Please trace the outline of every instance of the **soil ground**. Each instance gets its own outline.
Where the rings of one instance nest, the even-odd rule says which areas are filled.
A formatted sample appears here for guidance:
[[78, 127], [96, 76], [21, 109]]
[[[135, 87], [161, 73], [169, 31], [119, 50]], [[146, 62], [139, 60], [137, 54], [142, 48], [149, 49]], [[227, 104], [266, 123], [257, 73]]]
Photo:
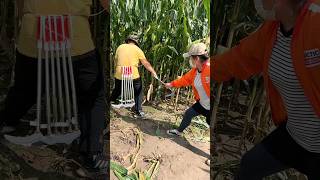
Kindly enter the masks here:
[[[148, 169], [148, 164], [144, 162], [144, 158], [156, 156], [161, 156], [161, 161], [159, 170], [155, 179], [162, 180], [166, 180], [170, 179], [175, 180], [206, 180], [210, 178], [209, 167], [205, 162], [209, 157], [210, 149], [210, 143], [204, 138], [200, 141], [198, 137], [195, 133], [199, 130], [195, 127], [188, 128], [185, 132], [183, 137], [172, 137], [166, 134], [167, 130], [175, 126], [174, 124], [178, 124], [184, 111], [188, 107], [180, 106], [178, 107], [179, 111], [174, 114], [173, 107], [166, 104], [160, 104], [156, 105], [143, 107], [147, 115], [145, 119], [137, 119], [132, 116], [128, 110], [122, 109], [112, 110], [111, 117], [110, 133], [111, 145], [111, 159], [127, 168], [130, 165], [128, 155], [135, 148], [136, 139], [132, 130], [132, 129], [137, 128], [141, 131], [143, 139], [140, 155], [137, 162], [137, 169], [144, 170]], [[209, 135], [209, 130], [200, 131], [204, 136]], [[111, 176], [111, 180], [117, 180], [113, 172], [110, 172]]]
[[[239, 151], [242, 134], [244, 124], [245, 112], [241, 109], [245, 109], [244, 104], [241, 98], [237, 107], [238, 108], [233, 108], [226, 114], [226, 106], [220, 108], [217, 117], [218, 117], [217, 130], [214, 135], [216, 140], [215, 150], [216, 154], [214, 156], [214, 168], [213, 172], [214, 176], [212, 178], [215, 180], [232, 180], [238, 171], [240, 164], [241, 157], [248, 151], [257, 143], [259, 142], [275, 128], [272, 123], [273, 122], [268, 122], [268, 127], [261, 130], [261, 139], [254, 139], [252, 135], [256, 132], [252, 127], [253, 121], [244, 140], [244, 145], [241, 146], [241, 151]], [[265, 180], [306, 180], [305, 176], [294, 171], [296, 170], [291, 169], [270, 176], [265, 178]]]

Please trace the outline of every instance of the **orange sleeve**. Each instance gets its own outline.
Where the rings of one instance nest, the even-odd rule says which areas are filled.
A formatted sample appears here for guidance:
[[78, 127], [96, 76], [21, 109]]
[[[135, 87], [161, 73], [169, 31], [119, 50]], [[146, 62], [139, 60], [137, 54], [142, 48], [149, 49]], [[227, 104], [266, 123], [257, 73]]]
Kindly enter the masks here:
[[180, 78], [175, 80], [171, 82], [172, 86], [178, 88], [192, 85], [193, 78], [192, 77], [192, 71], [194, 70], [191, 70], [188, 72]]
[[231, 78], [235, 78], [244, 80], [249, 78], [250, 76], [258, 74], [262, 72], [263, 68], [263, 63], [265, 47], [266, 42], [264, 37], [264, 33], [270, 33], [270, 27], [265, 22], [259, 29], [247, 37], [240, 41], [239, 45], [234, 47], [228, 51], [220, 55], [215, 56], [212, 61], [213, 65], [213, 80], [218, 82], [227, 81], [231, 79]]

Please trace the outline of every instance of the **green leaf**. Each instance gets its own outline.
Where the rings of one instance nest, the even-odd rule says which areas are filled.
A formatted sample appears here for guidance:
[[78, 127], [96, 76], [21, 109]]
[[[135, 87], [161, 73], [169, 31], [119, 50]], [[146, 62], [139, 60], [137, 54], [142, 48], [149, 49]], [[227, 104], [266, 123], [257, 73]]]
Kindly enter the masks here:
[[172, 46], [169, 46], [168, 44], [168, 48], [173, 51], [176, 55], [179, 55], [178, 51]]
[[208, 20], [209, 26], [210, 28], [210, 1], [212, 0], [203, 0], [203, 4], [206, 12], [206, 16]]
[[112, 161], [110, 163], [110, 169], [119, 173], [120, 175], [125, 176], [128, 174], [128, 170], [124, 167]]

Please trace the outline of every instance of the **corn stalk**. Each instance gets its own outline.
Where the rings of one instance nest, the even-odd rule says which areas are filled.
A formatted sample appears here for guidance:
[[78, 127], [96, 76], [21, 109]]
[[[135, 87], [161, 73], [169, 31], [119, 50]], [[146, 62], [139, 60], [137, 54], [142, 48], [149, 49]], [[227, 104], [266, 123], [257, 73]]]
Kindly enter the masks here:
[[250, 96], [250, 100], [248, 104], [248, 108], [244, 122], [244, 126], [239, 143], [238, 149], [238, 153], [241, 154], [242, 147], [244, 144], [246, 138], [246, 134], [249, 126], [249, 123], [252, 123], [252, 118], [254, 109], [260, 101], [264, 91], [264, 86], [262, 85], [259, 86], [259, 80], [262, 80], [258, 77], [255, 77], [254, 80], [254, 86], [252, 90], [252, 92]]
[[[240, 7], [240, 0], [236, 0], [236, 2], [233, 11], [233, 15], [231, 21], [231, 29], [229, 33], [227, 42], [226, 46], [227, 48], [231, 48], [234, 37], [235, 32], [237, 29], [236, 21], [239, 13]], [[219, 83], [217, 89], [217, 91], [212, 112], [211, 119], [211, 125], [212, 123], [214, 127], [217, 122], [217, 114], [220, 101], [222, 91], [223, 87], [223, 83]], [[214, 137], [213, 140], [215, 139]]]

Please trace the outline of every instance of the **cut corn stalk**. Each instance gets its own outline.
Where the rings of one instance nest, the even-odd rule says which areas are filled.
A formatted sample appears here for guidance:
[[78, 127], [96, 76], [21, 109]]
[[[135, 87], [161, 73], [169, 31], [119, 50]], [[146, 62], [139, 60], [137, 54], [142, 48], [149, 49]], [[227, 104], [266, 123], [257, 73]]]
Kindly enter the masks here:
[[126, 176], [128, 174], [128, 170], [122, 166], [117, 164], [116, 163], [111, 161], [110, 166], [111, 169], [115, 172], [116, 171], [117, 172], [122, 176]]
[[125, 167], [114, 162], [111, 162], [111, 169], [119, 180], [151, 180], [155, 178], [160, 166], [161, 155], [154, 155], [154, 158], [144, 159], [144, 161], [149, 162], [150, 166], [147, 171], [138, 171], [135, 169], [136, 167], [138, 156], [139, 158], [142, 142], [142, 134], [140, 130], [136, 128], [133, 129], [135, 136], [136, 134], [136, 146], [133, 153], [132, 152], [130, 161], [131, 165], [129, 167], [125, 168]]
[[141, 172], [138, 172], [139, 180], [146, 180], [145, 174]]
[[161, 155], [154, 155], [154, 157], [152, 158], [144, 159], [145, 161], [150, 163], [151, 164], [149, 168], [146, 172], [146, 175], [152, 179], [155, 177], [159, 169], [161, 159]]
[[134, 129], [136, 136], [136, 146], [134, 154], [132, 154], [131, 159], [131, 165], [128, 167], [126, 168], [130, 171], [134, 170], [135, 166], [136, 168], [136, 163], [140, 152], [142, 141], [142, 136], [140, 131], [136, 128]]

